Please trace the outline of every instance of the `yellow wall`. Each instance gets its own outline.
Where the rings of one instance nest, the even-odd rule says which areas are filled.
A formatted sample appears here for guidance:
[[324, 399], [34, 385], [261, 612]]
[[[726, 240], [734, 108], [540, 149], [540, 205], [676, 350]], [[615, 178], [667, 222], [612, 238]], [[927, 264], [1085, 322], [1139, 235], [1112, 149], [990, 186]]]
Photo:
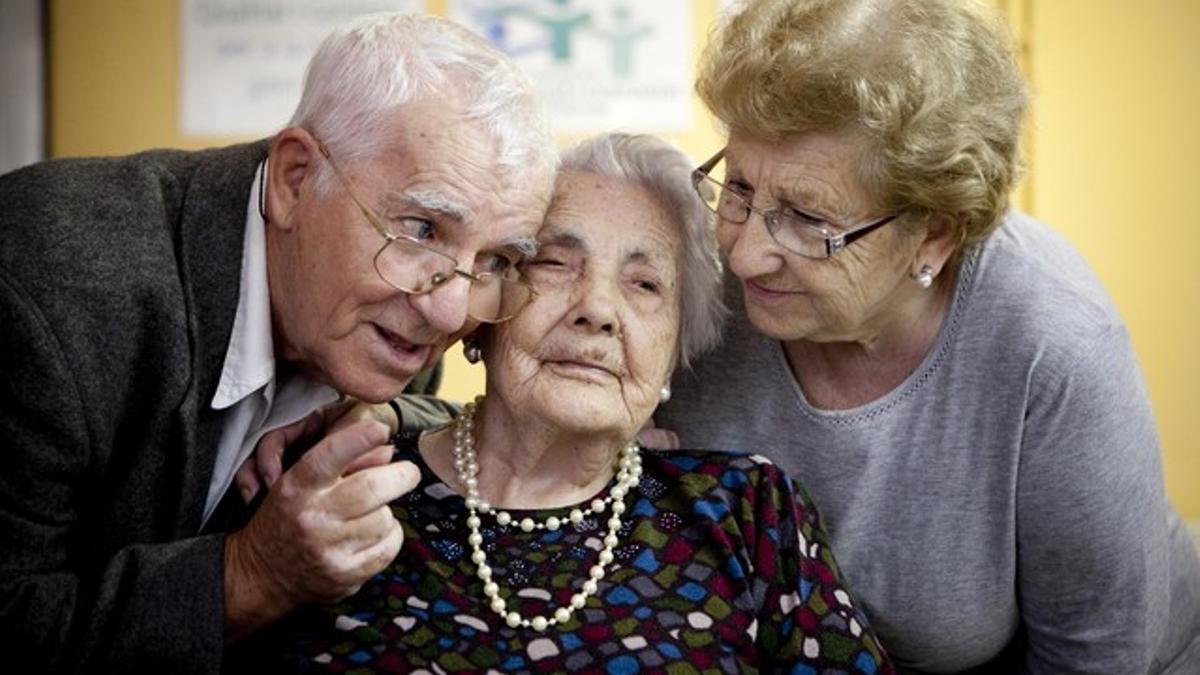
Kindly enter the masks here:
[[1035, 101], [1033, 124], [1032, 211], [1075, 243], [1109, 289], [1127, 322], [1148, 383], [1164, 445], [1164, 462], [1169, 494], [1186, 517], [1200, 520], [1200, 417], [1192, 407], [1197, 401], [1195, 386], [1200, 380], [1200, 203], [1195, 195], [1200, 181], [1200, 132], [1196, 131], [1200, 101], [1200, 47], [1194, 35], [1200, 24], [1200, 2], [1189, 0], [1039, 0], [1033, 3], [1031, 44]]
[[[1189, 409], [1192, 383], [1200, 380], [1200, 334], [1200, 276], [1191, 265], [1200, 252], [1200, 232], [1192, 224], [1199, 206], [1190, 189], [1200, 182], [1200, 136], [1194, 129], [1195, 112], [1200, 104], [1200, 51], [1190, 33], [1200, 24], [1200, 3], [1190, 0], [996, 0], [1018, 18], [1037, 94], [1029, 141], [1030, 178], [1018, 202], [1071, 238], [1095, 267], [1126, 317], [1145, 372], [1163, 437], [1168, 490], [1185, 517], [1200, 519], [1200, 422]], [[162, 0], [54, 0], [50, 1], [51, 149], [55, 156], [123, 153], [149, 147], [202, 147], [244, 139], [181, 137], [177, 131], [178, 13], [176, 3]], [[482, 390], [482, 370], [468, 366], [455, 348], [447, 358], [446, 396], [462, 400]], [[713, 125], [697, 101], [694, 128], [674, 138], [693, 158], [705, 158], [721, 141]], [[697, 56], [715, 12], [715, 0], [695, 0]], [[445, 13], [445, 0], [426, 0], [429, 11]]]

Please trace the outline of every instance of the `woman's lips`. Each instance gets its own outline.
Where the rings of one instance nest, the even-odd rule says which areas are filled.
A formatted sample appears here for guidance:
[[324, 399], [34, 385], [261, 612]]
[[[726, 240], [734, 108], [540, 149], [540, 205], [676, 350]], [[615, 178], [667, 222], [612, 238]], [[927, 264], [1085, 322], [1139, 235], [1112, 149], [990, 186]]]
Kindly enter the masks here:
[[754, 300], [770, 302], [785, 299], [801, 293], [800, 291], [783, 290], [779, 290], [767, 287], [751, 280], [744, 280], [742, 283], [744, 292], [746, 296]]
[[598, 380], [606, 380], [615, 377], [614, 373], [601, 365], [578, 361], [564, 360], [546, 362], [546, 365], [559, 374], [577, 379]]

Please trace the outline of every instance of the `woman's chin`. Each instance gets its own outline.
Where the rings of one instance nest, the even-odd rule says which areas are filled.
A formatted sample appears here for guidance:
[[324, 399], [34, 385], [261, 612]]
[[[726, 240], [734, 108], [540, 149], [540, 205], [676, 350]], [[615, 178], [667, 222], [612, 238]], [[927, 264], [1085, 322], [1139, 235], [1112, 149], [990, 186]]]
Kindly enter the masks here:
[[758, 332], [774, 340], [787, 341], [805, 339], [812, 331], [809, 321], [804, 318], [789, 314], [774, 313], [754, 306], [747, 306], [747, 317]]
[[579, 434], [611, 434], [618, 431], [624, 433], [631, 424], [625, 402], [620, 396], [612, 393], [599, 391], [579, 391], [580, 387], [564, 386], [550, 393], [539, 405], [538, 415], [548, 424], [564, 432]]

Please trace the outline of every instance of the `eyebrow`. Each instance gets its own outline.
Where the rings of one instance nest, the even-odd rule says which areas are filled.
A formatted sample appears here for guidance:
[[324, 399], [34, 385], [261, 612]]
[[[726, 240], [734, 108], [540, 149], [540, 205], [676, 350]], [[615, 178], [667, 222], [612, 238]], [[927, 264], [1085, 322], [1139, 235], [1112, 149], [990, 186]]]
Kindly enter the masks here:
[[560, 246], [572, 250], [586, 250], [587, 246], [580, 237], [572, 233], [560, 230], [556, 225], [548, 225], [546, 229], [548, 230], [547, 234], [540, 239], [539, 248], [543, 248], [549, 246]]
[[[413, 189], [399, 193], [399, 198], [424, 210], [440, 214], [460, 224], [470, 224], [474, 218], [472, 211], [464, 204], [437, 190], [423, 189]], [[530, 236], [521, 236], [503, 243], [500, 247], [511, 249], [523, 257], [529, 257], [537, 253], [538, 245], [537, 240]]]
[[398, 193], [401, 199], [425, 210], [441, 214], [446, 217], [463, 224], [471, 222], [474, 218], [471, 210], [464, 204], [439, 191], [426, 189], [414, 189]]
[[[541, 247], [558, 246], [574, 251], [587, 251], [589, 247], [583, 239], [573, 233], [556, 230], [555, 226], [549, 226], [550, 231], [547, 236], [542, 237]], [[670, 257], [666, 250], [661, 251], [651, 249], [637, 248], [625, 254], [623, 260], [627, 262], [635, 262], [647, 264], [652, 264], [657, 261], [662, 261]]]

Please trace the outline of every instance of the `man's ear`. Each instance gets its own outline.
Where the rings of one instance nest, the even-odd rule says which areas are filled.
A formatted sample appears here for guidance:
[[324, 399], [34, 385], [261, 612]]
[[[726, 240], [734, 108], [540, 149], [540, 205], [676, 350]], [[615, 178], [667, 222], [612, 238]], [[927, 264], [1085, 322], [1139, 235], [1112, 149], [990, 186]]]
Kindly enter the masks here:
[[314, 137], [302, 128], [290, 127], [276, 135], [271, 144], [265, 181], [267, 221], [276, 227], [287, 230], [292, 228], [290, 215], [301, 200], [305, 190], [311, 190], [320, 156], [318, 145]]

